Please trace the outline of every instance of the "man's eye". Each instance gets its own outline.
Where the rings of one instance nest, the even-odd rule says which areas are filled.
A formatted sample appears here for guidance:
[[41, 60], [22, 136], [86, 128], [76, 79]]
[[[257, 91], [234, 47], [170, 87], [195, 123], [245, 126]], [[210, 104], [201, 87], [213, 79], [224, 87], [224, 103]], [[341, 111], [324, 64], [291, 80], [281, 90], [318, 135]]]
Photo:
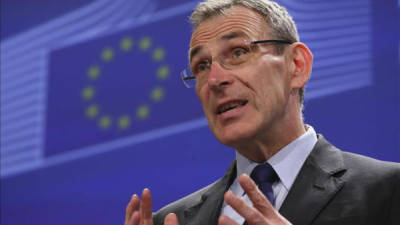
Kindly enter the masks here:
[[196, 75], [200, 74], [208, 69], [209, 69], [209, 64], [206, 60], [205, 62], [202, 62], [195, 65], [193, 70], [192, 70], [194, 74], [195, 75]]
[[243, 48], [235, 48], [232, 52], [232, 57], [235, 58], [239, 58], [245, 54], [249, 53], [247, 52], [249, 51]]

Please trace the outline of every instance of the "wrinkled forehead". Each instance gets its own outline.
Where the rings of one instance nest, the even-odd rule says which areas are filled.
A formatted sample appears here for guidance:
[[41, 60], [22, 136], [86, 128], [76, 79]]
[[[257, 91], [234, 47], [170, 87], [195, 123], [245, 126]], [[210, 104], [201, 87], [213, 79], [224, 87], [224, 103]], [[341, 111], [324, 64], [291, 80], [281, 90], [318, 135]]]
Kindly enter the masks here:
[[245, 44], [249, 42], [250, 42], [251, 38], [246, 33], [241, 30], [237, 30], [233, 29], [225, 33], [224, 33], [220, 36], [212, 41], [205, 43], [201, 44], [201, 43], [189, 49], [189, 61], [191, 61], [193, 57], [197, 56], [198, 55], [202, 55], [201, 53], [213, 54], [212, 53], [213, 51], [217, 52], [221, 49], [229, 48], [232, 46], [236, 46]]
[[225, 41], [231, 38], [239, 36], [248, 40], [256, 40], [266, 37], [268, 27], [262, 16], [258, 13], [245, 7], [239, 6], [235, 6], [225, 11], [225, 15], [218, 15], [205, 20], [193, 32], [189, 48], [194, 49], [200, 46], [213, 45], [218, 45], [218, 42]]

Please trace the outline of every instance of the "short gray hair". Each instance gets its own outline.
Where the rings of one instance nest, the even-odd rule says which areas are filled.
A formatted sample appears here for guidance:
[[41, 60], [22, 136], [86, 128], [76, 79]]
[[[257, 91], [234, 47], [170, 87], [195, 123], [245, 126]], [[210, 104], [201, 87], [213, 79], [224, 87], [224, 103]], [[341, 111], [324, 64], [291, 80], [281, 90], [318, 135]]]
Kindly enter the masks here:
[[[204, 21], [213, 17], [226, 14], [224, 11], [234, 6], [243, 6], [255, 11], [262, 15], [264, 19], [271, 29], [271, 38], [278, 39], [288, 40], [292, 42], [299, 42], [299, 37], [298, 32], [294, 21], [286, 9], [275, 2], [267, 0], [206, 0], [206, 1], [199, 3], [194, 10], [190, 17], [190, 21], [194, 30]], [[304, 96], [304, 87], [299, 90], [301, 108], [303, 106]], [[278, 52], [282, 52], [281, 51], [278, 47]]]
[[283, 39], [295, 42], [299, 41], [299, 37], [296, 26], [292, 18], [284, 7], [281, 6], [274, 2], [266, 0], [208, 0], [198, 4], [191, 15], [190, 20], [194, 30], [204, 21], [215, 16], [221, 15], [225, 14], [225, 10], [230, 8], [233, 6], [243, 6], [253, 10], [257, 12], [262, 15], [266, 22], [272, 30], [271, 37], [276, 38]]

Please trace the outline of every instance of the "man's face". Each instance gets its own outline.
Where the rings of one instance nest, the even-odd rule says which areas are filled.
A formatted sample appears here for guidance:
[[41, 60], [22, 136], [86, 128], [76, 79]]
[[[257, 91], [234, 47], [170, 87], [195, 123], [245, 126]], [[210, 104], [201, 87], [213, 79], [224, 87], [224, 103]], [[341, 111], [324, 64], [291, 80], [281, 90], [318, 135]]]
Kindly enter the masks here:
[[280, 55], [275, 52], [273, 46], [262, 46], [265, 50], [263, 54], [259, 54], [245, 65], [234, 69], [226, 69], [219, 64], [215, 58], [223, 54], [225, 44], [238, 38], [250, 41], [272, 39], [268, 33], [267, 25], [261, 15], [244, 7], [236, 6], [226, 11], [227, 15], [213, 17], [200, 24], [193, 33], [191, 41], [191, 51], [198, 49], [191, 59], [192, 61], [204, 58], [214, 59], [207, 77], [202, 77], [203, 82], [196, 82], [196, 93], [200, 100], [211, 130], [220, 142], [231, 147], [238, 148], [256, 140], [260, 140], [277, 127], [284, 118], [290, 93], [290, 82], [285, 57], [285, 53]]

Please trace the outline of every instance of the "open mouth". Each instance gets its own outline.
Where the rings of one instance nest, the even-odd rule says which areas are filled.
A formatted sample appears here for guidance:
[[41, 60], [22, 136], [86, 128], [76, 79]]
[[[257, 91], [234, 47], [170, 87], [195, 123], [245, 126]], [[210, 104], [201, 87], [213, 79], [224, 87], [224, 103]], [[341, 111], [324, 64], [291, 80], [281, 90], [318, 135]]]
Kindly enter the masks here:
[[238, 107], [243, 106], [249, 101], [245, 100], [237, 100], [239, 101], [235, 101], [229, 102], [218, 107], [217, 112], [218, 116], [219, 115], [226, 112], [234, 109]]

